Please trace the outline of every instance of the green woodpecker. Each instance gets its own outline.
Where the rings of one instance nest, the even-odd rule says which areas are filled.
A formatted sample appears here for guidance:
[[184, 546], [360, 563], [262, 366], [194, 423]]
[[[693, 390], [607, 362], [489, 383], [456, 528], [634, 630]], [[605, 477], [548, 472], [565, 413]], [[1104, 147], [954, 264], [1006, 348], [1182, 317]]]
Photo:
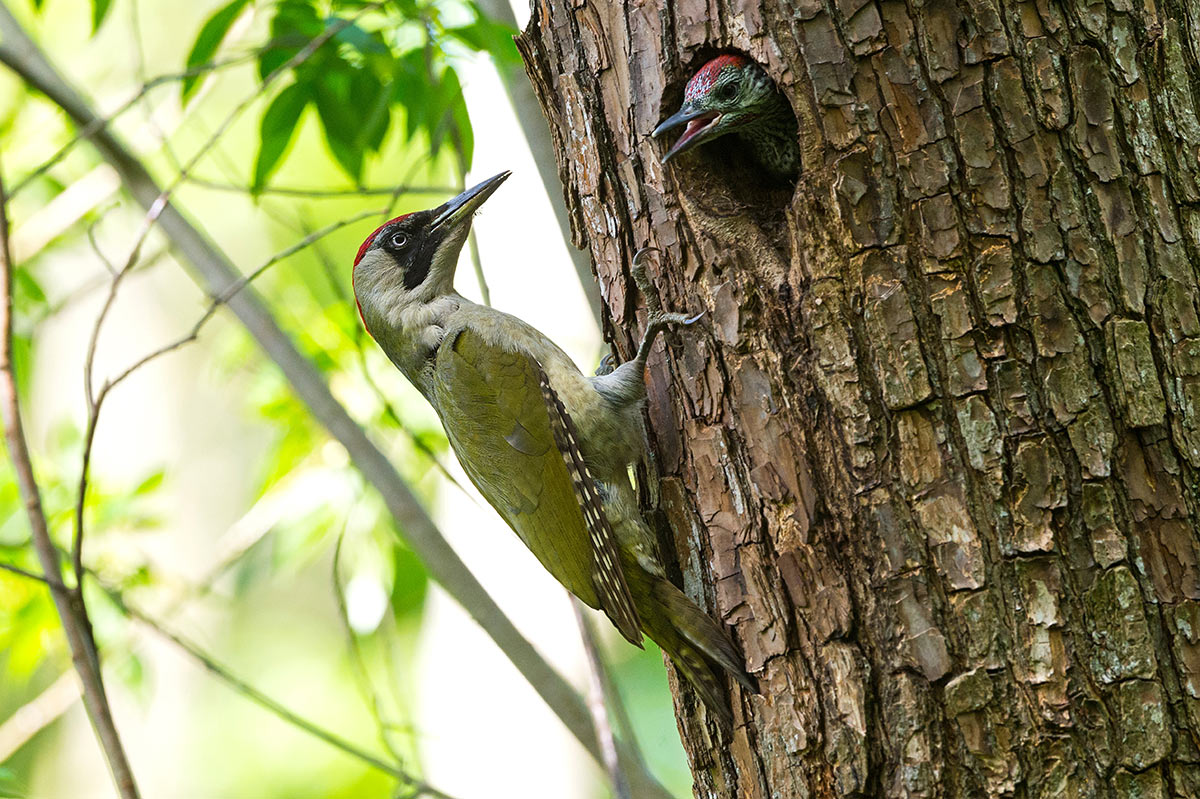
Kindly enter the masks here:
[[643, 454], [644, 368], [652, 343], [666, 326], [695, 322], [677, 314], [653, 314], [635, 358], [603, 376], [586, 377], [557, 345], [520, 319], [465, 299], [452, 288], [457, 261], [474, 213], [510, 174], [504, 171], [434, 209], [404, 215], [382, 225], [362, 243], [354, 263], [353, 287], [364, 324], [381, 349], [436, 410], [462, 467], [476, 487], [551, 574], [586, 605], [604, 611], [626, 639], [641, 647], [642, 631], [667, 652], [726, 730], [732, 726], [732, 715], [719, 673], [725, 669], [751, 692], [755, 690], [724, 630], [666, 578], [650, 531], [640, 514], [627, 468]]
[[795, 180], [800, 168], [800, 155], [797, 137], [797, 122], [791, 107], [767, 74], [759, 65], [740, 55], [725, 54], [708, 61], [691, 78], [685, 88], [684, 103], [677, 112], [659, 125], [651, 134], [656, 137], [687, 123], [683, 133], [663, 157], [664, 162], [703, 143], [731, 133], [736, 134], [739, 141], [760, 164], [775, 177], [784, 180]]

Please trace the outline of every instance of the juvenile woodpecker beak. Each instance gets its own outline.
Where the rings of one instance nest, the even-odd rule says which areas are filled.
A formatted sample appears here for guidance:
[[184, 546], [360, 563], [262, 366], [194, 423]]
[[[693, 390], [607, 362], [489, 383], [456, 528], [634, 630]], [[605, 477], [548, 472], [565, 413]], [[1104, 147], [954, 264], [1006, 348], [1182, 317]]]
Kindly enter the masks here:
[[512, 173], [506, 170], [468, 189], [434, 210], [434, 218], [430, 225], [430, 232], [438, 231], [444, 227], [448, 230], [454, 229], [462, 222], [471, 218], [473, 214]]
[[662, 163], [667, 163], [672, 157], [697, 145], [707, 137], [705, 133], [713, 131], [723, 116], [720, 112], [700, 109], [686, 103], [679, 111], [660, 124], [651, 134], [655, 138], [687, 122], [684, 132], [662, 158]]

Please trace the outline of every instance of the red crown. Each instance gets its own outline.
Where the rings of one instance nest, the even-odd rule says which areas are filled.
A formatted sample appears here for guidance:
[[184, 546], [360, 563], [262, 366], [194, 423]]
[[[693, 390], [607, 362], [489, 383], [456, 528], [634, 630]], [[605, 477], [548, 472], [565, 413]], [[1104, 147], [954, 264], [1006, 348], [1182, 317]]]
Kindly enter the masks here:
[[685, 101], [692, 101], [707, 93], [716, 81], [719, 74], [725, 67], [741, 68], [748, 63], [748, 59], [739, 55], [727, 54], [716, 57], [705, 64], [692, 76], [685, 89]]

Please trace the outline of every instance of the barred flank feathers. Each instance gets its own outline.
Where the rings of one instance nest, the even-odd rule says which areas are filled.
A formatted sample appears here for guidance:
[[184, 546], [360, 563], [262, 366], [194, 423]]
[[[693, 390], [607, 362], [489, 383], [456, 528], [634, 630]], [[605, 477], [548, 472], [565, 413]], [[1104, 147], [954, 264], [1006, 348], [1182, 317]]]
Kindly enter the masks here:
[[604, 510], [594, 481], [588, 470], [579, 445], [577, 429], [540, 365], [534, 361], [555, 442], [570, 475], [576, 496], [582, 510], [592, 546], [592, 580], [603, 609], [624, 637], [638, 647], [642, 647], [641, 621], [622, 569], [614, 532]]

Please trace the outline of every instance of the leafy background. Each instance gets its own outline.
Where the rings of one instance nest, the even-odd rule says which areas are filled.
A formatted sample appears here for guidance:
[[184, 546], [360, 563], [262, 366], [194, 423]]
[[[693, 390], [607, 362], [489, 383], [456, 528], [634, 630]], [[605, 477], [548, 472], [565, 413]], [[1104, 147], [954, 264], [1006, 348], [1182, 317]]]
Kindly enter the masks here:
[[[373, 492], [291, 394], [283, 377], [230, 318], [219, 313], [197, 343], [150, 366], [117, 390], [100, 423], [88, 506], [87, 561], [102, 583], [193, 641], [249, 684], [370, 752], [395, 758], [455, 796], [604, 796], [604, 779], [478, 629], [434, 587]], [[247, 98], [255, 97], [181, 183], [177, 201], [247, 272], [319, 228], [376, 208], [382, 216], [436, 204], [467, 182], [509, 167], [518, 173], [476, 223], [493, 302], [543, 328], [588, 369], [601, 347], [494, 68], [518, 59], [509, 30], [469, 2], [230, 2], [45, 0], [7, 5], [55, 62], [105, 114], [161, 181], [173, 178]], [[82, 374], [87, 340], [109, 282], [102, 259], [121, 264], [143, 219], [87, 144], [69, 146], [76, 132], [63, 114], [7, 72], [0, 72], [0, 167], [11, 190], [16, 251], [16, 363], [39, 477], [57, 541], [69, 547], [85, 419]], [[565, 596], [490, 512], [445, 474], [465, 483], [430, 410], [391, 368], [360, 328], [349, 286], [349, 256], [378, 221], [367, 219], [339, 230], [269, 270], [256, 284], [287, 331], [426, 502], [455, 546], [535, 645], [582, 687], [583, 659]], [[275, 718], [205, 672], [171, 643], [129, 619], [114, 598], [97, 589], [88, 595], [122, 732], [145, 795], [177, 797], [391, 796], [395, 781]], [[49, 596], [39, 585], [0, 571], [0, 796], [110, 796], [106, 771], [71, 688], [70, 662]], [[153, 233], [100, 338], [96, 372], [110, 375], [189, 329], [206, 305], [163, 239]], [[634, 650], [608, 634], [605, 645], [651, 767], [679, 796], [690, 793], [659, 654]], [[0, 559], [23, 568], [37, 568], [8, 460], [0, 459]], [[313, 37], [354, 17], [329, 43], [293, 70], [285, 66]], [[471, 270], [461, 268], [457, 285], [471, 297], [481, 294]], [[167, 74], [130, 108], [139, 86]], [[29, 708], [57, 711], [31, 724]], [[255, 87], [281, 69], [264, 93]]]

